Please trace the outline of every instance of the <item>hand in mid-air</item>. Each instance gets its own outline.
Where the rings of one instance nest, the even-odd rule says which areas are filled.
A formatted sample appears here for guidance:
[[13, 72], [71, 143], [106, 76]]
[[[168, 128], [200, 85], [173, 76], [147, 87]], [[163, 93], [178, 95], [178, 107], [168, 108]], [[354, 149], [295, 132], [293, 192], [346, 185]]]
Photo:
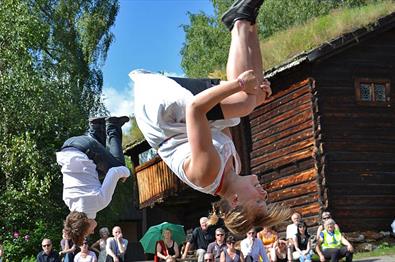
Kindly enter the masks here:
[[272, 94], [271, 84], [270, 81], [268, 81], [265, 77], [263, 81], [260, 85], [260, 89], [261, 87], [262, 91], [266, 93], [266, 99], [270, 97]]
[[257, 94], [258, 90], [258, 81], [253, 70], [249, 70], [244, 72], [239, 75], [238, 80], [241, 81], [243, 90], [241, 90], [245, 92], [248, 94]]

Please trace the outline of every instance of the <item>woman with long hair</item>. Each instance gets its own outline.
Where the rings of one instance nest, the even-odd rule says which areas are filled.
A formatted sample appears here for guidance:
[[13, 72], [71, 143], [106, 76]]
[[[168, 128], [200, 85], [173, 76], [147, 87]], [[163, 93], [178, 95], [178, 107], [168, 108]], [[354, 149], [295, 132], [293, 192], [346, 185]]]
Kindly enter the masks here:
[[163, 262], [168, 260], [175, 261], [177, 257], [178, 258], [180, 254], [178, 245], [172, 238], [172, 233], [170, 229], [164, 229], [162, 234], [163, 238], [162, 240], [156, 242], [156, 252], [155, 256], [158, 257], [153, 261], [159, 261]]
[[310, 236], [308, 232], [307, 231], [307, 227], [306, 222], [302, 221], [298, 223], [297, 228], [298, 226], [298, 231], [293, 240], [294, 244], [295, 251], [293, 253], [293, 259], [295, 260], [299, 259], [300, 262], [311, 262], [312, 251], [311, 246]]

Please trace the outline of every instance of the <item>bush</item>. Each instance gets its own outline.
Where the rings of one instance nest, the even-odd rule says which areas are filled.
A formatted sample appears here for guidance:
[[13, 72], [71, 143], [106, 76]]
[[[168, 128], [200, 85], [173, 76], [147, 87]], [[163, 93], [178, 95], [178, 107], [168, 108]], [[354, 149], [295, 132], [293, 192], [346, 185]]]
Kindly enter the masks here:
[[61, 234], [58, 230], [58, 228], [48, 224], [43, 221], [39, 221], [35, 223], [35, 228], [32, 230], [21, 228], [14, 228], [14, 229], [3, 226], [0, 230], [1, 241], [3, 242], [4, 253], [6, 261], [35, 261], [35, 254], [41, 251], [41, 243], [43, 238], [49, 238], [55, 244], [60, 242]]

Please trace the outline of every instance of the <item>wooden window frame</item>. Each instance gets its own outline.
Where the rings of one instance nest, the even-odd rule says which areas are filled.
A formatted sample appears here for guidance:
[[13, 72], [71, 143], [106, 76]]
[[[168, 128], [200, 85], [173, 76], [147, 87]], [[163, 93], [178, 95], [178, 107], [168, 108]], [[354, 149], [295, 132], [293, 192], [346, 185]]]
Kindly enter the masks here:
[[[368, 106], [389, 107], [390, 107], [391, 82], [389, 79], [366, 78], [365, 78], [356, 78], [355, 81], [355, 89], [356, 101], [359, 105]], [[380, 84], [384, 85], [385, 89], [385, 93], [386, 101], [375, 101], [374, 94], [374, 90], [372, 90], [373, 100], [371, 101], [363, 101], [361, 100], [360, 87], [361, 83], [370, 83], [371, 87], [374, 84]]]

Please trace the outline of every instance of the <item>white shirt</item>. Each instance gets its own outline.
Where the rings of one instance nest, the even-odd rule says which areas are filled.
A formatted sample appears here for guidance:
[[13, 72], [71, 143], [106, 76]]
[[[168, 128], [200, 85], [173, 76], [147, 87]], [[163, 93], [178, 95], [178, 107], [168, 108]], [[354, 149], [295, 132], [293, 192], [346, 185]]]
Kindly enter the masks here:
[[62, 166], [61, 171], [63, 175], [63, 200], [68, 207], [72, 211], [84, 212], [89, 219], [95, 219], [97, 212], [105, 208], [110, 202], [118, 181], [121, 178], [130, 176], [130, 170], [124, 166], [114, 167], [109, 169], [102, 184], [100, 183], [95, 163], [85, 154], [77, 149], [70, 147], [71, 148], [66, 148], [56, 154], [58, 164]]
[[298, 231], [297, 225], [293, 224], [291, 224], [287, 226], [286, 231], [286, 239], [293, 239], [296, 235]]
[[196, 185], [189, 180], [184, 170], [184, 162], [191, 154], [191, 149], [188, 140], [186, 124], [186, 106], [194, 97], [192, 93], [173, 80], [163, 75], [152, 73], [142, 70], [134, 70], [129, 75], [134, 82], [135, 112], [136, 121], [147, 142], [154, 148], [158, 150], [158, 153], [162, 159], [176, 175], [185, 183], [194, 189], [207, 194], [214, 194], [220, 184], [226, 163], [231, 156], [235, 159], [235, 173], [240, 174], [240, 161], [233, 142], [231, 138], [221, 131], [228, 127], [235, 126], [240, 123], [240, 118], [225, 119], [213, 121], [209, 121], [211, 132], [213, 146], [217, 151], [221, 161], [220, 169], [214, 181], [209, 185], [205, 187], [201, 187]]
[[93, 251], [89, 251], [89, 252], [84, 259], [81, 255], [81, 252], [78, 253], [74, 258], [74, 262], [97, 262], [97, 258], [95, 253]]
[[247, 237], [241, 241], [240, 246], [242, 252], [245, 258], [248, 254], [252, 257], [254, 262], [259, 261], [259, 257], [262, 257], [263, 262], [269, 262], [263, 242], [259, 239], [258, 238], [254, 238], [252, 245], [250, 245], [250, 241]]

